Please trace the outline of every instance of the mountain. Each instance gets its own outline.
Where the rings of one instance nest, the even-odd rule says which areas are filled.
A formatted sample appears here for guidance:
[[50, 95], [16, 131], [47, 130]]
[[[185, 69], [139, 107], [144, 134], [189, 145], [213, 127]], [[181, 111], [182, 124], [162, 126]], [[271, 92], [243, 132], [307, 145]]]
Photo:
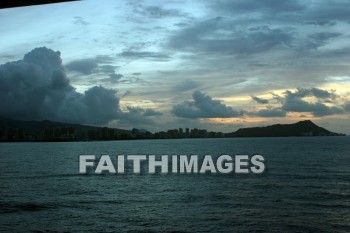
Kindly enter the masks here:
[[46, 120], [40, 121], [26, 121], [9, 119], [0, 117], [0, 142], [3, 141], [70, 141], [93, 140], [106, 140], [127, 139], [131, 136], [131, 131], [122, 129], [102, 127], [90, 126], [50, 121]]
[[299, 136], [344, 136], [344, 134], [340, 134], [329, 131], [323, 128], [318, 126], [308, 119], [304, 121], [300, 121], [296, 123], [292, 124], [277, 124], [269, 126], [263, 127], [241, 128], [234, 132], [229, 134], [230, 137], [276, 137]]

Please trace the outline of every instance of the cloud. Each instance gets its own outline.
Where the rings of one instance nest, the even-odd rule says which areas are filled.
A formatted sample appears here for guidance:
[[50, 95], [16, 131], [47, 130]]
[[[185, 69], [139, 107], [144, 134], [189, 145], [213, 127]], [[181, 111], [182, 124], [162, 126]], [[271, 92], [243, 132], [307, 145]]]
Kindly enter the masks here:
[[329, 107], [322, 103], [316, 102], [318, 103], [310, 103], [306, 101], [299, 99], [288, 99], [283, 106], [282, 109], [286, 111], [293, 112], [310, 112], [315, 116], [322, 116], [338, 114], [343, 113], [343, 109], [336, 107]]
[[[328, 106], [318, 101], [318, 99], [336, 98], [335, 94], [322, 89], [314, 88], [308, 89], [300, 88], [293, 92], [289, 91], [289, 90], [285, 92], [285, 97], [284, 102], [282, 108], [284, 111], [293, 112], [311, 112], [315, 116], [323, 116], [336, 114], [343, 113], [343, 109], [333, 106]], [[317, 102], [312, 103], [307, 101], [303, 99], [305, 97], [317, 97]]]
[[122, 74], [112, 73], [113, 74], [109, 74], [109, 78], [103, 79], [102, 80], [103, 82], [108, 81], [108, 82], [116, 84], [120, 82], [120, 81], [124, 76]]
[[288, 99], [289, 98], [302, 98], [310, 96], [312, 96], [323, 99], [330, 98], [335, 98], [336, 96], [335, 94], [326, 90], [321, 89], [317, 88], [296, 88], [298, 89], [294, 92], [292, 92], [288, 90], [285, 93]]
[[131, 94], [131, 92], [132, 91], [128, 90], [122, 95], [122, 99], [123, 98]]
[[78, 17], [74, 17], [74, 24], [81, 25], [85, 25], [83, 26], [88, 25], [90, 24], [82, 17], [76, 16]]
[[174, 9], [167, 9], [157, 6], [148, 6], [136, 5], [134, 11], [135, 13], [140, 14], [145, 17], [153, 18], [160, 19], [158, 18], [174, 17], [178, 17], [187, 16], [179, 11], [180, 10]]
[[272, 13], [298, 12], [304, 9], [305, 7], [300, 1], [294, 0], [286, 0], [282, 1], [276, 0], [266, 0], [262, 1], [258, 0], [233, 1], [227, 0], [223, 0], [221, 1], [217, 1], [213, 4], [214, 8], [220, 11], [232, 13], [249, 13], [257, 11], [271, 14]]
[[349, 9], [350, 5], [349, 1], [338, 0], [334, 0], [318, 2], [314, 2], [297, 0], [287, 0], [283, 1], [275, 0], [265, 0], [263, 1], [257, 0], [235, 1], [225, 0], [220, 0], [208, 5], [210, 9], [214, 10], [225, 15], [235, 16], [244, 14], [246, 18], [252, 18], [258, 21], [270, 20], [271, 21], [277, 20], [280, 22], [291, 22], [291, 20], [299, 22], [304, 22], [320, 26], [331, 26], [335, 25], [336, 21], [342, 21], [348, 23], [350, 19]]
[[182, 92], [186, 91], [191, 90], [198, 87], [199, 85], [198, 83], [192, 80], [186, 80], [182, 82], [176, 84], [173, 88], [174, 91]]
[[103, 73], [114, 73], [116, 68], [119, 68], [119, 66], [109, 65], [100, 65], [99, 67], [99, 71]]
[[[173, 106], [172, 112], [179, 117], [192, 119], [201, 118], [220, 118], [241, 117], [245, 116], [252, 117], [270, 118], [275, 117], [286, 117], [287, 113], [306, 112], [310, 112], [316, 117], [338, 114], [344, 113], [344, 109], [350, 110], [350, 106], [346, 105], [342, 108], [335, 106], [328, 106], [321, 102], [328, 102], [332, 103], [339, 97], [332, 91], [323, 90], [318, 88], [298, 88], [295, 92], [287, 90], [282, 96], [274, 94], [273, 95], [277, 100], [277, 106], [268, 106], [264, 109], [256, 111], [247, 111], [243, 110], [237, 111], [230, 107], [225, 105], [218, 100], [214, 100], [209, 96], [199, 91], [192, 92], [193, 101], [186, 101], [180, 104]], [[251, 98], [260, 103], [266, 104], [270, 101], [254, 96]], [[303, 98], [311, 97], [317, 100], [315, 102], [309, 102]]]
[[121, 53], [120, 52], [119, 56], [126, 57], [126, 58], [141, 59], [145, 58], [152, 59], [159, 61], [164, 61], [169, 59], [170, 58], [167, 54], [163, 53], [152, 52], [146, 51], [142, 52], [130, 51], [125, 51]]
[[273, 117], [285, 117], [287, 112], [279, 108], [266, 108], [268, 109], [263, 109], [256, 112], [252, 112], [248, 113], [248, 115], [262, 117], [266, 118]]
[[245, 29], [236, 29], [229, 25], [233, 23], [221, 17], [217, 17], [215, 18], [196, 23], [191, 26], [178, 31], [170, 37], [167, 44], [170, 49], [181, 50], [200, 53], [205, 52], [225, 54], [254, 54], [268, 51], [274, 48], [278, 48], [291, 47], [294, 40], [295, 39], [291, 29], [275, 28], [268, 26], [256, 26]]
[[307, 46], [309, 49], [313, 49], [326, 45], [326, 42], [330, 39], [338, 37], [342, 35], [341, 33], [333, 32], [318, 32], [320, 33], [316, 33], [309, 35], [309, 37], [307, 41]]
[[113, 127], [120, 125], [127, 128], [149, 128], [152, 130], [156, 127], [159, 122], [155, 122], [154, 118], [163, 115], [162, 113], [152, 109], [146, 108], [135, 107], [127, 106], [127, 112], [122, 112], [117, 120], [118, 124], [117, 125], [113, 125]]
[[282, 105], [284, 101], [284, 97], [274, 93], [274, 92], [269, 93], [272, 95], [273, 100], [274, 100], [279, 103], [282, 103]]
[[310, 39], [311, 38], [315, 40], [323, 42], [324, 41], [328, 40], [328, 39], [337, 37], [342, 35], [341, 33], [333, 32], [318, 32], [320, 33], [315, 33], [310, 35]]
[[98, 55], [92, 58], [78, 59], [70, 62], [66, 64], [65, 63], [65, 68], [69, 71], [77, 72], [84, 75], [97, 74], [113, 74], [117, 68], [119, 68], [120, 67], [112, 64], [114, 61], [112, 57], [104, 55]]
[[113, 79], [114, 79], [118, 80], [122, 78], [123, 76], [124, 75], [120, 74], [112, 73], [114, 74], [110, 74], [110, 78]]
[[95, 59], [83, 59], [79, 60], [76, 60], [69, 63], [64, 66], [69, 70], [79, 72], [86, 75], [88, 74], [95, 73], [93, 72], [97, 70], [98, 64]]
[[256, 102], [262, 104], [266, 104], [270, 102], [266, 99], [260, 98], [256, 96], [251, 96], [252, 99], [256, 101]]
[[143, 116], [158, 116], [163, 115], [161, 112], [153, 110], [154, 109], [145, 109], [144, 113], [143, 111]]
[[137, 115], [148, 116], [146, 117], [154, 116], [158, 116], [162, 115], [162, 113], [154, 110], [154, 109], [145, 108], [135, 107], [128, 106], [127, 108], [129, 113]]
[[305, 12], [304, 17], [307, 18], [314, 20], [321, 21], [342, 21], [346, 23], [348, 23], [350, 19], [349, 9], [350, 5], [350, 2], [346, 1], [338, 0], [333, 0], [329, 1], [325, 1], [319, 2], [322, 4], [313, 4], [307, 8], [310, 8]]
[[344, 108], [345, 111], [350, 112], [350, 102], [346, 102], [348, 103], [345, 103]]
[[[47, 48], [43, 47], [34, 49], [26, 54], [22, 60], [7, 63], [0, 66], [0, 97], [2, 101], [0, 103], [0, 115], [9, 118], [27, 120], [50, 120], [74, 123], [94, 124], [101, 125], [117, 119], [122, 120], [129, 118], [142, 120], [142, 117], [160, 115], [161, 113], [148, 109], [143, 110], [138, 112], [131, 109], [129, 112], [121, 112], [119, 104], [119, 98], [116, 97], [116, 91], [112, 89], [108, 89], [101, 86], [95, 86], [87, 90], [82, 94], [75, 91], [74, 87], [71, 86], [69, 80], [66, 75], [59, 52], [56, 52]], [[114, 74], [109, 78], [117, 80], [123, 76], [119, 74]]]
[[312, 112], [314, 116], [321, 116], [332, 115], [336, 114], [343, 113], [343, 110], [337, 107], [329, 107], [321, 103], [309, 103], [305, 101], [301, 100], [292, 100], [294, 101], [290, 101], [286, 102], [283, 108], [285, 111], [298, 112]]
[[237, 111], [230, 107], [225, 105], [218, 100], [214, 100], [209, 96], [199, 91], [195, 91], [192, 95], [194, 101], [187, 101], [177, 105], [173, 107], [172, 111], [175, 115], [179, 117], [190, 118], [224, 118], [237, 117], [242, 115], [242, 113]]
[[342, 36], [342, 33], [336, 32], [326, 32], [322, 31], [311, 34], [299, 31], [296, 27], [278, 24], [274, 25], [269, 25], [263, 21], [258, 24], [249, 24], [244, 27], [232, 26], [238, 22], [230, 18], [221, 17], [217, 17], [207, 20], [196, 22], [189, 26], [176, 31], [170, 36], [166, 45], [171, 49], [181, 51], [192, 52], [197, 54], [206, 53], [211, 53], [211, 55], [249, 55], [260, 54], [264, 52], [281, 52], [286, 51], [293, 52], [293, 55], [304, 54], [326, 45], [334, 39]]
[[[186, 21], [182, 27], [173, 27], [164, 43], [164, 49], [169, 49], [176, 53], [173, 57], [178, 58], [180, 54], [182, 68], [175, 70], [192, 78], [195, 71], [197, 76], [205, 74], [214, 75], [218, 77], [215, 81], [205, 80], [202, 85], [221, 85], [220, 92], [227, 96], [232, 90], [229, 85], [222, 85], [227, 76], [232, 80], [244, 77], [249, 81], [244, 84], [234, 88], [243, 94], [289, 88], [293, 86], [314, 87], [328, 82], [328, 78], [334, 76], [343, 76], [349, 70], [343, 60], [350, 54], [346, 44], [348, 33], [341, 28], [350, 22], [350, 14], [345, 18], [345, 11], [349, 12], [350, 2], [340, 1], [324, 1], [320, 3], [288, 0], [284, 1], [270, 0], [264, 1], [254, 0], [242, 1], [219, 0], [210, 3], [206, 2], [207, 9], [205, 16]], [[344, 15], [338, 18], [336, 9]], [[258, 64], [263, 66], [252, 66], [252, 64]]]
[[308, 21], [304, 23], [307, 24], [312, 25], [323, 26], [332, 26], [336, 25], [336, 22], [327, 20], [317, 20], [313, 21]]
[[60, 53], [43, 47], [44, 48], [37, 48], [26, 54], [22, 60], [7, 63], [0, 66], [0, 97], [2, 100], [0, 106], [0, 114], [5, 117], [18, 119], [31, 120], [40, 120], [44, 119], [61, 121], [79, 123], [103, 124], [116, 117], [119, 112], [119, 100], [115, 95], [115, 91], [101, 87], [94, 87], [88, 90], [83, 94], [78, 93], [70, 84], [68, 78], [66, 77], [60, 56]]
[[101, 86], [96, 86], [87, 90], [81, 97], [80, 102], [83, 106], [85, 110], [86, 110], [84, 114], [87, 122], [98, 124], [103, 124], [108, 122], [116, 118], [120, 117], [119, 100], [115, 95], [117, 92], [111, 89], [107, 89]]
[[106, 83], [107, 85], [110, 84], [126, 84], [141, 83], [145, 83], [147, 82], [141, 79], [142, 78], [134, 77], [125, 77], [124, 75], [117, 73], [112, 73], [107, 75], [110, 77], [106, 78], [102, 78], [91, 80], [90, 79], [90, 83], [94, 84], [97, 83]]

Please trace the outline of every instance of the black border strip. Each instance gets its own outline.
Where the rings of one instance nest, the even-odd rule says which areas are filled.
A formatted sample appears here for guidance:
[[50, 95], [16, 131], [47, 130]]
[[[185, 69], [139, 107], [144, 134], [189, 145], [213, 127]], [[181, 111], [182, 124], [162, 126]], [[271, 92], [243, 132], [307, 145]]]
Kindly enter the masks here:
[[16, 7], [21, 7], [25, 6], [38, 5], [56, 3], [67, 2], [76, 1], [80, 1], [78, 0], [0, 0], [0, 9]]

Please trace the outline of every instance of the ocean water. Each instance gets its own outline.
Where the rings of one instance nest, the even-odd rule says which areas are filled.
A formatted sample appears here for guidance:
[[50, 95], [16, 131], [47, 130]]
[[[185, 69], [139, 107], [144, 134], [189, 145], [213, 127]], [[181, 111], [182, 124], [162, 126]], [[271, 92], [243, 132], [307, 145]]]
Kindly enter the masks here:
[[[0, 230], [4, 232], [350, 232], [350, 137], [292, 137], [290, 138], [246, 138], [155, 140], [92, 142], [40, 143], [0, 143]], [[97, 175], [93, 174], [79, 175], [79, 154], [111, 155], [152, 154], [214, 155], [262, 154], [265, 158], [267, 170], [262, 174], [149, 174], [145, 172], [138, 174], [129, 173], [118, 175], [109, 174]]]

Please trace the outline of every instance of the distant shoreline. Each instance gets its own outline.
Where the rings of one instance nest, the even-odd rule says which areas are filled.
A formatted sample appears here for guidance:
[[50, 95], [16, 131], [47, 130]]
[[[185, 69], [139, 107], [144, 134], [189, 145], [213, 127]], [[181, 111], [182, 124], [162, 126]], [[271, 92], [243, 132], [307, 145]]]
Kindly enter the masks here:
[[122, 141], [137, 141], [152, 140], [150, 141], [157, 140], [184, 140], [211, 139], [240, 139], [247, 138], [245, 139], [251, 138], [249, 139], [258, 138], [309, 138], [314, 138], [335, 137], [349, 137], [350, 135], [349, 135], [343, 134], [345, 135], [335, 135], [315, 136], [264, 136], [260, 136], [252, 137], [254, 136], [248, 137], [229, 137], [213, 138], [209, 137], [205, 138], [136, 138], [113, 140], [72, 140], [66, 141], [62, 140], [44, 141], [0, 141], [0, 145], [2, 143], [29, 143], [27, 142], [34, 143], [50, 143], [71, 142], [101, 142]]
[[292, 124], [277, 124], [263, 127], [241, 128], [234, 132], [228, 133], [209, 131], [205, 129], [191, 128], [183, 128], [173, 129], [152, 133], [146, 130], [133, 128], [132, 130], [128, 130], [113, 128], [82, 125], [48, 121], [25, 121], [0, 118], [0, 142], [67, 142], [74, 141], [112, 141], [129, 140], [160, 139], [176, 139], [199, 138], [224, 138], [269, 137], [304, 137], [327, 136], [345, 136], [345, 134], [335, 133], [318, 126], [309, 120], [302, 121]]

